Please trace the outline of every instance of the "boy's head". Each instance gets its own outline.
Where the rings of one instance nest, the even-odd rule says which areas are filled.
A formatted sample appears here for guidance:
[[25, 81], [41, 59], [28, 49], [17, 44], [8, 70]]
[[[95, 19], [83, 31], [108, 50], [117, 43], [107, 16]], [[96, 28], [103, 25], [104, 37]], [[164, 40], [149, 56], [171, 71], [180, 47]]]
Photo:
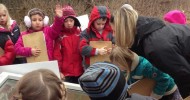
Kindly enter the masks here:
[[64, 6], [63, 8], [63, 12], [64, 26], [66, 28], [72, 28], [73, 26], [80, 27], [81, 26], [79, 21], [76, 17], [76, 16], [75, 12], [71, 6]]
[[33, 30], [37, 31], [41, 30], [44, 26], [48, 25], [49, 19], [46, 15], [45, 17], [45, 13], [40, 9], [38, 8], [34, 8], [29, 11], [27, 16], [25, 16], [24, 21], [26, 25], [28, 28], [32, 28]]
[[166, 22], [180, 24], [186, 24], [187, 21], [186, 18], [185, 14], [181, 11], [177, 10], [174, 10], [170, 11], [164, 15], [164, 19]]
[[95, 63], [89, 67], [88, 68], [79, 79], [79, 83], [84, 91], [88, 94], [91, 99], [92, 100], [124, 100], [127, 96], [127, 92], [128, 86], [125, 79], [123, 75], [118, 67], [110, 63], [102, 62], [97, 62], [99, 63]]
[[89, 23], [88, 26], [88, 30], [87, 28], [88, 32], [91, 28], [92, 27], [98, 31], [102, 31], [106, 26], [109, 26], [110, 12], [106, 6], [94, 6], [91, 12], [90, 17]]
[[96, 19], [93, 23], [95, 29], [99, 31], [102, 31], [103, 30], [105, 25], [107, 21], [107, 17], [103, 17]]
[[52, 71], [45, 69], [40, 69], [28, 73], [22, 77], [19, 81], [17, 85], [15, 99], [28, 100], [65, 100], [66, 96], [66, 90], [64, 85], [61, 81]]

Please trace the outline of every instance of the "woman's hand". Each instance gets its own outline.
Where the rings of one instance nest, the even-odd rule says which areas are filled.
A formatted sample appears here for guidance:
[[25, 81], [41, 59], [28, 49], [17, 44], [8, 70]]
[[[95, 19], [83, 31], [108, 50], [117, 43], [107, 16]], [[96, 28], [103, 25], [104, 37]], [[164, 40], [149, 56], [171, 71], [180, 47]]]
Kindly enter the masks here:
[[57, 4], [55, 9], [55, 13], [57, 17], [61, 18], [63, 16], [63, 12], [62, 7], [60, 4]]

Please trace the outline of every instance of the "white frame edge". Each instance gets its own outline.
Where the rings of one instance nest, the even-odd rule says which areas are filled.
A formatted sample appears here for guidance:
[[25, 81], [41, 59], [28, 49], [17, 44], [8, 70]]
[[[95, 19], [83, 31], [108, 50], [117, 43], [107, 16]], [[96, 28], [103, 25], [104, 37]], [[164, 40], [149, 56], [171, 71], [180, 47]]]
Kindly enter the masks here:
[[[17, 80], [18, 81], [23, 75], [22, 74], [18, 74], [7, 72], [2, 72], [0, 75], [0, 87], [2, 87], [2, 85], [7, 81], [5, 80], [12, 79]], [[75, 84], [66, 82], [62, 82], [64, 83], [66, 88], [73, 90], [75, 90], [83, 92], [83, 91], [79, 84]]]

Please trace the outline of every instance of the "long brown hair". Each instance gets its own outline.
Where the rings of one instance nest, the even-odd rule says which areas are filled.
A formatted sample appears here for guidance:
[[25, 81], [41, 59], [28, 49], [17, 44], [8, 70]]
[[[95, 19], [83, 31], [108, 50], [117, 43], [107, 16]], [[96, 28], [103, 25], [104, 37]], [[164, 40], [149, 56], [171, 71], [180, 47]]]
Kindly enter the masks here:
[[116, 45], [122, 47], [129, 47], [129, 49], [132, 45], [133, 44], [136, 32], [136, 25], [138, 17], [138, 15], [136, 11], [136, 10], [133, 9], [131, 5], [126, 4], [124, 5], [120, 8], [118, 9], [114, 15], [114, 25], [115, 35]]
[[[0, 10], [5, 12], [7, 17], [7, 22], [5, 27], [3, 27], [9, 30], [11, 29], [11, 24], [10, 20], [11, 20], [8, 9], [7, 8], [5, 5], [0, 3]], [[1, 25], [0, 24], [0, 26], [1, 26]]]
[[131, 66], [134, 59], [134, 55], [132, 51], [126, 47], [122, 47], [116, 46], [112, 51], [110, 55], [110, 59], [112, 63], [117, 65], [121, 67], [119, 68], [124, 67], [125, 69], [126, 71], [127, 69], [127, 73], [126, 80], [128, 80], [129, 75], [131, 71]]
[[17, 84], [16, 93], [15, 97], [14, 95], [14, 100], [65, 100], [66, 96], [66, 90], [64, 85], [60, 79], [51, 71], [46, 69], [40, 69], [28, 73], [21, 78]]

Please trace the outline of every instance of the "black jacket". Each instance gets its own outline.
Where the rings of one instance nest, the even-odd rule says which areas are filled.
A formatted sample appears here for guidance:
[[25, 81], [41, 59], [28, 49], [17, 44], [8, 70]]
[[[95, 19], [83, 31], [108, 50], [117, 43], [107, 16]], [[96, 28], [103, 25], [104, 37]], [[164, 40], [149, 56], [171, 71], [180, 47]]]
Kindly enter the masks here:
[[145, 17], [140, 16], [137, 22], [137, 31], [134, 44], [133, 45], [131, 49], [138, 54], [145, 57], [153, 64], [159, 69], [166, 73], [167, 73], [173, 77], [183, 97], [190, 95], [190, 79], [188, 78], [190, 75], [190, 28], [186, 25], [181, 25], [173, 24], [165, 25], [164, 22], [158, 19]]

